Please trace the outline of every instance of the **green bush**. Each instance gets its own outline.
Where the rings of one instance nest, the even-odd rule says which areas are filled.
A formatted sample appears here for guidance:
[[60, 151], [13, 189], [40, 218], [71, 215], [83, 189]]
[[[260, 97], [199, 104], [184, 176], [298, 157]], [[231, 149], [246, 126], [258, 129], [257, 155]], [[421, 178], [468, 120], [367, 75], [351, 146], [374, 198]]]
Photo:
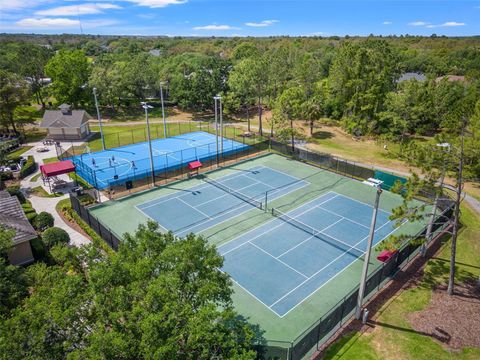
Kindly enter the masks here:
[[54, 226], [54, 219], [52, 215], [50, 213], [46, 212], [40, 212], [37, 216], [35, 220], [35, 226], [37, 230], [43, 231]]
[[21, 204], [24, 204], [26, 201], [24, 194], [20, 191], [20, 186], [16, 185], [12, 186], [11, 186], [6, 189], [8, 193], [12, 196], [16, 196]]
[[33, 156], [31, 155], [29, 155], [26, 162], [20, 171], [20, 177], [23, 178], [35, 172], [36, 170], [36, 164]]
[[86, 206], [95, 203], [95, 200], [91, 195], [87, 194], [83, 194], [79, 196], [78, 197], [79, 202], [80, 200], [81, 205]]
[[26, 216], [32, 226], [35, 222], [35, 217], [36, 219], [37, 214], [36, 212], [32, 212], [30, 213], [26, 213]]
[[51, 227], [47, 229], [42, 233], [42, 240], [46, 248], [49, 249], [56, 245], [61, 244], [67, 244], [70, 240], [68, 233], [64, 230], [60, 228], [56, 227]]
[[8, 180], [12, 180], [13, 178], [13, 172], [11, 171], [2, 171], [4, 172], [0, 172], [0, 180], [4, 181]]
[[44, 259], [46, 255], [46, 252], [45, 247], [41, 239], [37, 237], [37, 238], [34, 239], [30, 241], [31, 246], [33, 255], [35, 260], [39, 261]]

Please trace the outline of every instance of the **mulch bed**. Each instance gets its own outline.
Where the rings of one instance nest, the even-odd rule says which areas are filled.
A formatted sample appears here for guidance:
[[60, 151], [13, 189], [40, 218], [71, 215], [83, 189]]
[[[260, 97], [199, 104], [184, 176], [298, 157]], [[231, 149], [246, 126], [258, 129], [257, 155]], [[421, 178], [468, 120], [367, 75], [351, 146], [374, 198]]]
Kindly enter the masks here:
[[449, 349], [458, 350], [467, 347], [480, 347], [480, 290], [473, 280], [469, 283], [455, 285], [455, 295], [449, 296], [447, 292], [446, 286], [439, 287], [433, 291], [431, 301], [428, 307], [421, 311], [409, 314], [408, 319], [413, 329], [433, 338]]
[[91, 237], [74, 221], [71, 221], [65, 217], [64, 213], [61, 211], [57, 211], [57, 212], [66, 224], [74, 230], [80, 233], [85, 236], [85, 237], [91, 241], [92, 241]]

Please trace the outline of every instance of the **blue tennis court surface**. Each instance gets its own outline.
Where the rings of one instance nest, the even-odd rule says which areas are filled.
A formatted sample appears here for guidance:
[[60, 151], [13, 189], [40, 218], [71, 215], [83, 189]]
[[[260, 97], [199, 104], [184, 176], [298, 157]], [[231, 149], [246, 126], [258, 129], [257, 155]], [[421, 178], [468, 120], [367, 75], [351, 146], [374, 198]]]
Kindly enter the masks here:
[[[107, 188], [112, 183], [120, 183], [127, 180], [134, 180], [145, 177], [145, 173], [150, 171], [149, 149], [148, 142], [144, 142], [111, 149], [79, 155], [72, 158], [76, 166], [77, 174], [99, 189]], [[216, 155], [216, 136], [206, 132], [199, 131], [168, 138], [152, 140], [152, 150], [154, 161], [154, 169], [158, 171], [172, 170], [184, 166], [190, 161], [213, 159]], [[247, 148], [249, 146], [223, 137], [223, 154], [228, 155]], [[222, 148], [222, 138], [219, 136], [219, 153]]]
[[[266, 166], [258, 166], [244, 170], [238, 170], [234, 173], [215, 179], [215, 183], [211, 183], [212, 179], [205, 178], [205, 184], [200, 185], [179, 191], [136, 206], [138, 210], [159, 224], [165, 230], [171, 230], [178, 236], [184, 236], [192, 232], [198, 233], [257, 207], [263, 202], [267, 191], [269, 200], [273, 200], [310, 184], [305, 181]], [[224, 187], [234, 190], [236, 194], [229, 193]]]
[[[372, 212], [371, 206], [335, 192], [329, 192], [285, 214], [277, 213], [273, 219], [219, 247], [219, 251], [225, 258], [223, 270], [229, 273], [237, 284], [278, 315], [282, 317], [359, 258], [363, 256], [366, 249]], [[390, 213], [380, 210], [378, 214], [374, 245], [378, 244], [396, 229], [388, 218]]]

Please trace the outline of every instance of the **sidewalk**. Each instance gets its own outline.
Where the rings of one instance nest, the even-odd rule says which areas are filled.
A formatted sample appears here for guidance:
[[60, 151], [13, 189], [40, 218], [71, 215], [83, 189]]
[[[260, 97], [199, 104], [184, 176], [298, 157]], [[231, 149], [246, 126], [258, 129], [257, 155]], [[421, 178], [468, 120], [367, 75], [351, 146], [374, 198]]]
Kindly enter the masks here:
[[[57, 212], [55, 207], [59, 201], [68, 198], [67, 194], [59, 197], [48, 198], [25, 194], [28, 200], [31, 201], [33, 208], [39, 213], [43, 211], [50, 213], [54, 218], [54, 226], [64, 229], [69, 235], [71, 240], [70, 244], [78, 247], [90, 243], [90, 240], [82, 234], [73, 229], [66, 223], [64, 221]], [[27, 144], [34, 146], [22, 156], [34, 155], [33, 156], [38, 165], [38, 167], [43, 164], [43, 159], [48, 158], [55, 157], [56, 155], [54, 146], [46, 146], [50, 150], [47, 152], [37, 152], [38, 147], [45, 147], [42, 142]], [[39, 170], [21, 181], [21, 188], [26, 194], [29, 188], [30, 189], [41, 185], [48, 193], [49, 189], [44, 186], [40, 176], [34, 183], [29, 180], [38, 174]], [[67, 175], [60, 175], [66, 180], [71, 181]]]

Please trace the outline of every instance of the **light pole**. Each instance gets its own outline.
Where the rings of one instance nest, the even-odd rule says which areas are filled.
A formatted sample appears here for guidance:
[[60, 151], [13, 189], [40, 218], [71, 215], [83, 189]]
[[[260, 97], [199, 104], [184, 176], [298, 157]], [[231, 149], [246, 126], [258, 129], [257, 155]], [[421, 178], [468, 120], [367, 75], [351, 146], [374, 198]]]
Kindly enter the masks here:
[[161, 103], [162, 113], [164, 132], [164, 138], [167, 138], [167, 134], [166, 121], [164, 107], [163, 89], [162, 85], [165, 83], [161, 81], [160, 84], [160, 89]]
[[102, 148], [104, 150], [106, 149], [105, 144], [105, 142], [103, 132], [102, 122], [100, 113], [99, 108], [96, 91], [97, 90], [94, 86], [93, 91], [93, 92], [95, 103], [97, 114], [97, 118], [98, 118], [101, 136]]
[[153, 107], [149, 105], [145, 102], [141, 102], [141, 104], [145, 111], [146, 122], [147, 126], [147, 133], [149, 148], [149, 152], [151, 169], [151, 173], [152, 183], [154, 187], [155, 185], [154, 164], [153, 157], [151, 140], [150, 131], [149, 120], [148, 113], [148, 109], [153, 108]]
[[219, 104], [220, 122], [220, 153], [222, 156], [223, 158], [223, 141], [224, 137], [223, 122], [223, 118], [222, 103], [221, 96], [219, 95], [217, 95], [219, 99]]
[[381, 185], [378, 183], [377, 188], [375, 203], [372, 215], [370, 230], [367, 246], [367, 250], [365, 256], [361, 277], [355, 315], [356, 319], [361, 319], [362, 312], [362, 308], [364, 297], [365, 290], [368, 273], [368, 269], [371, 253], [374, 235], [375, 235], [375, 229], [378, 210], [379, 204], [380, 196], [382, 192]]
[[217, 103], [219, 99], [220, 101], [220, 96], [216, 95], [218, 96], [214, 96], [215, 116], [215, 126], [216, 146], [216, 164], [218, 168], [219, 162], [219, 153], [218, 126], [218, 105]]
[[[432, 211], [427, 228], [426, 235], [426, 242], [430, 242], [432, 235], [432, 231], [438, 206], [439, 197], [442, 193], [442, 190], [444, 182], [446, 169], [446, 162], [444, 157], [440, 178], [440, 194], [436, 194], [435, 197]], [[446, 142], [437, 144], [435, 146], [446, 149], [446, 153], [450, 153], [451, 149], [451, 144]], [[423, 243], [421, 249], [421, 253], [424, 257], [426, 253], [426, 243]]]

